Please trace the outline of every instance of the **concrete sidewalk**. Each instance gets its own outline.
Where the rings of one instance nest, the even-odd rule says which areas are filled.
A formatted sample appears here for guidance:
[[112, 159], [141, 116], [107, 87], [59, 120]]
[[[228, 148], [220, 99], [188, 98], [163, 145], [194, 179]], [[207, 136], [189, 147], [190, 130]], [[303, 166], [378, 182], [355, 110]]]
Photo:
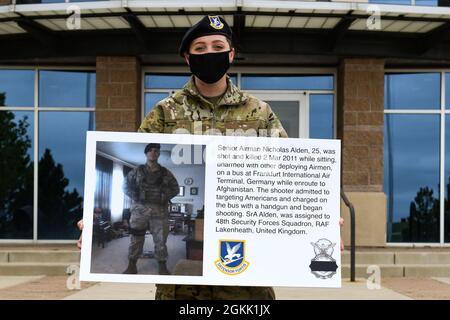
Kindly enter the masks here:
[[[152, 284], [97, 283], [83, 282], [81, 290], [69, 290], [66, 285], [67, 277], [54, 277], [36, 276], [32, 277], [16, 276], [0, 276], [0, 300], [82, 300], [154, 300], [156, 286]], [[413, 295], [404, 293], [401, 289], [397, 290], [383, 286], [379, 289], [368, 290], [365, 279], [359, 279], [353, 283], [343, 280], [341, 289], [321, 288], [302, 288], [280, 287], [275, 288], [277, 299], [282, 300], [401, 300], [415, 299]], [[450, 277], [440, 279], [428, 279], [433, 285], [442, 286], [444, 293], [448, 292], [448, 299], [450, 299]], [[408, 289], [414, 282], [414, 278], [407, 281]], [[425, 288], [417, 288], [417, 290], [423, 292]], [[428, 286], [430, 285], [422, 280], [422, 284]]]
[[[284, 300], [338, 300], [342, 299], [349, 300], [378, 300], [382, 299], [395, 300], [401, 300], [410, 299], [408, 297], [386, 288], [382, 288], [379, 290], [371, 290], [367, 289], [365, 281], [360, 281], [353, 283], [344, 281], [342, 289], [318, 288], [306, 288], [276, 287], [275, 290], [277, 299]], [[71, 300], [111, 299], [116, 299], [149, 300], [154, 299], [156, 287], [152, 284], [131, 284], [109, 283], [100, 283], [87, 289], [78, 292], [65, 298]]]

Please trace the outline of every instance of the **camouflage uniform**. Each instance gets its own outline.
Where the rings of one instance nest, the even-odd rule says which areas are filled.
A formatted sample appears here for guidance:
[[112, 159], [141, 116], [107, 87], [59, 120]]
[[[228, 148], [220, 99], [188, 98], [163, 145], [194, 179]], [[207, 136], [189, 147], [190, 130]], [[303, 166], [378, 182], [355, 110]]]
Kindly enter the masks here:
[[129, 259], [137, 261], [143, 251], [146, 230], [150, 230], [153, 237], [155, 248], [154, 252], [155, 258], [159, 261], [166, 261], [168, 256], [166, 244], [169, 230], [167, 205], [169, 200], [179, 193], [179, 187], [177, 181], [171, 172], [165, 168], [159, 165], [157, 171], [151, 171], [148, 165], [140, 165], [128, 174], [124, 183], [124, 191], [132, 200], [130, 222], [130, 226], [131, 242], [129, 248]]
[[[142, 122], [138, 132], [169, 133], [198, 133], [199, 129], [205, 134], [212, 134], [219, 133], [225, 135], [234, 133], [235, 135], [244, 134], [263, 136], [288, 137], [282, 126], [281, 123], [268, 104], [251, 95], [240, 90], [232, 84], [231, 80], [227, 78], [227, 89], [224, 95], [214, 104], [200, 94], [194, 83], [194, 79], [192, 79], [180, 90], [158, 103]], [[274, 300], [275, 296], [273, 289], [268, 287], [215, 286], [185, 285], [161, 285], [157, 286], [156, 300], [177, 299], [209, 299], [216, 300], [243, 299]]]
[[265, 136], [288, 137], [280, 122], [268, 104], [251, 95], [239, 90], [228, 77], [228, 89], [215, 106], [200, 94], [192, 79], [180, 90], [158, 103], [143, 121], [139, 129], [140, 132], [166, 133], [196, 133], [210, 134], [219, 133], [223, 135], [230, 135], [233, 131], [235, 135], [246, 134], [251, 135], [255, 133], [259, 136]]

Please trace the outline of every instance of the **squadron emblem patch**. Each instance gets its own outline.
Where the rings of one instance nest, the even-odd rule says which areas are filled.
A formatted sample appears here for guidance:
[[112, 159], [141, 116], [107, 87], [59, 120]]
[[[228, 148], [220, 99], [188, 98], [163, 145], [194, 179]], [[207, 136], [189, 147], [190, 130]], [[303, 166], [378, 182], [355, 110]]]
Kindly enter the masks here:
[[220, 19], [220, 17], [218, 16], [208, 16], [208, 17], [210, 21], [210, 25], [215, 29], [219, 30], [223, 28], [224, 26], [224, 25]]
[[236, 275], [241, 273], [245, 271], [249, 265], [249, 261], [245, 261], [245, 240], [219, 240], [219, 259], [214, 262], [219, 271], [228, 275]]
[[320, 239], [316, 242], [310, 244], [313, 246], [314, 250], [316, 256], [311, 260], [310, 268], [312, 273], [318, 278], [322, 279], [326, 279], [330, 278], [335, 274], [338, 267], [334, 258], [331, 257], [334, 251], [334, 247], [336, 244], [327, 239]]

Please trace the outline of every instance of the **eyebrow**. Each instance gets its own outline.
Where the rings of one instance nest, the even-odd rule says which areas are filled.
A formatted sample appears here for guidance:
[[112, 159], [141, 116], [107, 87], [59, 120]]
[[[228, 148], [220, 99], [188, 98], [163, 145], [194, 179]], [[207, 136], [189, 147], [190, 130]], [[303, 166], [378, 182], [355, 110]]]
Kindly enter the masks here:
[[[225, 44], [225, 41], [221, 40], [217, 39], [219, 40], [215, 40], [211, 42], [213, 43], [217, 43], [219, 42]], [[193, 45], [202, 44], [206, 44], [206, 42], [204, 41], [200, 41], [198, 42], [194, 42]]]

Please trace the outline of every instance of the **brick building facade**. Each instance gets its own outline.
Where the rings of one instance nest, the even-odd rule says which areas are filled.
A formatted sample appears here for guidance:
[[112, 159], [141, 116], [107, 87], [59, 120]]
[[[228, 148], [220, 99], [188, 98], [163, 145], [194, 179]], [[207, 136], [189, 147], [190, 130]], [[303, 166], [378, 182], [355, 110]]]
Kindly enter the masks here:
[[96, 128], [100, 131], [127, 131], [131, 132], [136, 131], [141, 121], [141, 103], [142, 99], [141, 84], [141, 65], [138, 57], [115, 57], [101, 56], [96, 58], [96, 73], [97, 77], [96, 90]]
[[[337, 137], [342, 140], [342, 184], [344, 189], [358, 214], [357, 225], [357, 245], [380, 246], [385, 244], [386, 214], [386, 202], [383, 190], [383, 175], [384, 83], [384, 59], [359, 59], [346, 58], [341, 60], [338, 69]], [[345, 240], [348, 244], [348, 223], [344, 229]], [[342, 207], [342, 212], [346, 212], [346, 208]]]

